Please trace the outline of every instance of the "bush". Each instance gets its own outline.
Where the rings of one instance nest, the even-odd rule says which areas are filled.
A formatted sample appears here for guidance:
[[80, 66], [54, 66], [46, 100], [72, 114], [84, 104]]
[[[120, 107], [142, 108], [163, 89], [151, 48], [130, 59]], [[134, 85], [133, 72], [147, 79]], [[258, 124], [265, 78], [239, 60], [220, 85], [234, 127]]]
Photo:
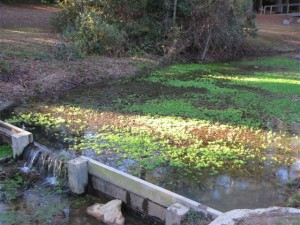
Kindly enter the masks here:
[[126, 40], [126, 36], [125, 32], [119, 31], [117, 27], [106, 22], [103, 19], [98, 13], [92, 11], [90, 12], [81, 14], [77, 17], [75, 25], [75, 30], [72, 31], [72, 28], [67, 29], [65, 32], [64, 37], [68, 39], [73, 41], [83, 52], [88, 53], [95, 53], [113, 56], [120, 56], [124, 55], [125, 51]]
[[79, 48], [73, 43], [68, 43], [60, 42], [55, 45], [54, 51], [54, 55], [55, 59], [60, 60], [65, 60], [69, 61], [71, 60], [75, 60], [79, 58], [82, 58], [83, 56]]

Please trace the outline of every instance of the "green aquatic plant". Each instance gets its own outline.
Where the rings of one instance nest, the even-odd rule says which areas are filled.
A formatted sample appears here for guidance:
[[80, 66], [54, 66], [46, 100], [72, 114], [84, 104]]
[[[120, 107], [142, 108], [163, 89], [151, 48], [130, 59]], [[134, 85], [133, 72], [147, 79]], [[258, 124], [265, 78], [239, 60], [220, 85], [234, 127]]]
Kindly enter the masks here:
[[[260, 169], [265, 161], [268, 161], [275, 165], [283, 162], [281, 158], [277, 155], [272, 158], [266, 156], [262, 145], [267, 144], [267, 140], [272, 139], [276, 141], [276, 135], [270, 133], [266, 135], [262, 132], [252, 132], [246, 129], [234, 129], [231, 127], [223, 127], [219, 125], [214, 127], [205, 126], [201, 129], [193, 128], [186, 128], [180, 132], [179, 130], [173, 132], [167, 129], [156, 133], [151, 132], [151, 126], [148, 130], [129, 127], [119, 128], [110, 126], [106, 126], [97, 132], [93, 134], [79, 138], [68, 139], [72, 144], [71, 149], [78, 151], [82, 151], [90, 149], [95, 151], [99, 154], [106, 152], [117, 153], [123, 157], [132, 159], [148, 171], [160, 166], [169, 166], [175, 168], [182, 168], [185, 175], [194, 174], [216, 174], [225, 170], [229, 173], [234, 173], [234, 171], [245, 171], [249, 174]], [[173, 124], [174, 130], [177, 129]]]
[[[21, 111], [13, 117], [15, 121], [39, 126], [46, 130], [64, 133], [59, 137], [70, 143], [70, 149], [78, 151], [92, 150], [99, 154], [112, 154], [117, 166], [122, 165], [122, 158], [131, 159], [134, 164], [145, 170], [151, 170], [161, 166], [173, 170], [180, 168], [183, 174], [194, 179], [201, 174], [208, 175], [223, 172], [233, 175], [241, 173], [251, 176], [259, 176], [267, 163], [271, 167], [275, 165], [290, 165], [294, 159], [293, 154], [298, 151], [295, 147], [291, 146], [284, 133], [269, 132], [265, 128], [272, 128], [267, 121], [273, 118], [278, 118], [286, 123], [299, 121], [300, 104], [295, 104], [300, 97], [298, 89], [299, 76], [295, 62], [291, 65], [285, 62], [283, 66], [287, 72], [283, 74], [272, 70], [277, 65], [265, 67], [261, 66], [259, 71], [247, 71], [248, 66], [242, 62], [234, 62], [223, 64], [178, 64], [152, 72], [146, 76], [114, 83], [108, 88], [100, 89], [95, 100], [91, 99], [83, 102], [76, 100], [76, 105], [67, 101], [63, 104], [46, 105], [42, 104], [30, 107]], [[108, 91], [111, 87], [121, 91], [112, 95]], [[276, 90], [283, 81], [287, 90]]]
[[11, 157], [13, 154], [12, 148], [8, 145], [6, 144], [1, 144], [0, 142], [0, 159], [2, 158]]
[[20, 195], [19, 189], [23, 187], [26, 183], [26, 182], [23, 177], [20, 173], [16, 173], [12, 178], [6, 178], [2, 181], [3, 187], [3, 191], [1, 191], [7, 201], [12, 201], [17, 199]]

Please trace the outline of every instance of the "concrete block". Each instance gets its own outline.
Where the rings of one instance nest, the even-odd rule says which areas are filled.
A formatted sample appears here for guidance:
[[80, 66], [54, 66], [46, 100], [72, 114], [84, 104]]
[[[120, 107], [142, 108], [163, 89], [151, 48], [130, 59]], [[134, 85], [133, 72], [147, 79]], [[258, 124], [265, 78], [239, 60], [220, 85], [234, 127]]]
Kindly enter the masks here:
[[122, 188], [116, 186], [100, 179], [94, 176], [92, 176], [92, 184], [93, 188], [99, 191], [112, 197], [120, 200], [124, 202], [126, 202], [126, 195], [127, 191]]
[[[88, 160], [88, 170], [90, 175], [99, 179], [123, 190], [123, 194], [120, 196], [118, 192], [117, 194], [112, 191], [108, 195], [118, 198], [125, 202], [130, 198], [131, 194], [133, 194], [143, 199], [142, 207], [142, 211], [146, 213], [145, 209], [146, 203], [151, 205], [152, 203], [160, 207], [155, 207], [151, 208], [147, 205], [149, 215], [155, 216], [159, 218], [165, 218], [166, 210], [164, 210], [172, 204], [179, 203], [185, 206], [203, 214], [213, 219], [217, 217], [223, 213], [213, 209], [212, 209], [198, 202], [192, 200], [160, 187], [123, 172], [113, 168], [94, 160], [87, 157], [81, 156], [81, 158]], [[137, 206], [139, 209], [140, 202], [137, 202]], [[152, 213], [154, 214], [150, 214], [149, 211]], [[102, 187], [104, 190], [106, 189]]]
[[12, 142], [13, 156], [16, 160], [19, 156], [21, 156], [24, 150], [29, 144], [33, 142], [32, 134], [27, 132], [21, 132], [23, 133], [12, 134], [11, 138]]
[[167, 220], [166, 219], [166, 207], [164, 207], [153, 202], [149, 201], [148, 202], [148, 215], [158, 218], [163, 221]]
[[143, 211], [143, 206], [144, 198], [141, 197], [135, 194], [131, 193], [129, 194], [130, 198], [130, 199], [131, 200], [127, 199], [126, 203], [134, 208], [139, 209], [141, 211]]
[[190, 210], [189, 208], [182, 205], [178, 203], [176, 203], [167, 208], [166, 213], [166, 225], [181, 225], [182, 222], [189, 211]]
[[96, 161], [87, 157], [82, 156], [80, 157], [88, 160], [89, 172], [90, 174], [118, 187], [119, 187], [144, 199], [148, 199], [152, 202], [156, 203], [161, 206], [166, 208], [175, 203], [179, 203], [196, 211], [201, 212], [210, 217], [215, 218], [223, 213], [216, 210], [210, 208], [202, 204], [170, 191], [150, 183], [128, 174], [118, 170]]
[[85, 192], [88, 185], [88, 160], [81, 158], [75, 158], [75, 159], [68, 161], [68, 174], [69, 186], [72, 192], [78, 194], [82, 194]]
[[4, 122], [0, 120], [0, 140], [12, 146], [13, 152], [13, 156], [16, 160], [21, 155], [26, 147], [27, 146], [31, 143], [33, 143], [33, 136], [31, 133], [12, 125]]

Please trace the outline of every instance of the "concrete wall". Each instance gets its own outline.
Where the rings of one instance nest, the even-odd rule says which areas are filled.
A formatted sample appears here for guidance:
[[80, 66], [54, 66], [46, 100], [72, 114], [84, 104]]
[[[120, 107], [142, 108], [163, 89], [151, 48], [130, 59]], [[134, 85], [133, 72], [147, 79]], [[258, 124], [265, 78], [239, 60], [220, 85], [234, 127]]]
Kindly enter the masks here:
[[13, 151], [13, 157], [16, 159], [22, 154], [26, 146], [33, 142], [33, 136], [31, 133], [19, 128], [7, 123], [0, 121], [0, 141], [8, 144], [12, 147]]
[[[88, 173], [90, 178], [89, 181], [94, 189], [113, 197], [121, 200], [129, 206], [135, 209], [153, 217], [156, 217], [163, 221], [166, 221], [167, 213], [167, 209], [176, 203], [183, 206], [201, 213], [206, 217], [214, 219], [223, 213], [197, 202], [160, 187], [135, 177], [86, 157], [81, 156], [80, 160], [76, 159], [68, 163], [73, 165], [68, 167], [76, 168], [73, 166], [81, 160], [83, 165], [87, 164], [87, 171], [83, 173], [82, 167], [78, 165], [78, 173], [83, 174]], [[69, 176], [69, 183], [80, 185], [77, 187], [73, 187], [72, 191], [76, 193], [76, 190], [80, 190], [88, 184], [78, 184], [79, 176], [72, 171], [72, 177]]]

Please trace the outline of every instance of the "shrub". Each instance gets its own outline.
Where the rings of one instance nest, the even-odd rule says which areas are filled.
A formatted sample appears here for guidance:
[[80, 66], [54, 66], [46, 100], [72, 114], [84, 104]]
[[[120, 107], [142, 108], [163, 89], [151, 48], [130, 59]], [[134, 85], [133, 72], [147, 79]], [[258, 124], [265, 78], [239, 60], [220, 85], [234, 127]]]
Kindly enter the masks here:
[[54, 51], [54, 55], [55, 59], [60, 60], [69, 60], [67, 61], [74, 60], [80, 58], [84, 57], [83, 56], [79, 48], [73, 43], [68, 43], [60, 42], [55, 45]]
[[99, 53], [99, 54], [119, 56], [124, 55], [126, 42], [126, 33], [121, 31], [115, 26], [107, 23], [98, 13], [92, 11], [90, 12], [81, 14], [77, 17], [75, 27], [75, 31], [69, 31], [65, 32], [65, 37], [74, 41], [74, 42], [83, 52], [88, 53]]

